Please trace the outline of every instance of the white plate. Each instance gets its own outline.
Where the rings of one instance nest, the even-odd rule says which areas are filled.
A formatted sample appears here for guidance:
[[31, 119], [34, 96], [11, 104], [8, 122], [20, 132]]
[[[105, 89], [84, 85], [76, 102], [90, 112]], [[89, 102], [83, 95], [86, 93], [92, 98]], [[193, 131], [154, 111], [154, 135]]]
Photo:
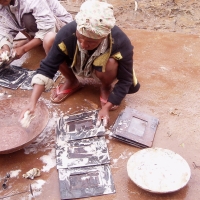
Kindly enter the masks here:
[[155, 193], [167, 193], [176, 191], [182, 188], [187, 184], [189, 180], [191, 175], [191, 171], [189, 166], [187, 162], [179, 155], [170, 150], [166, 149], [158, 148], [148, 148], [139, 151], [132, 155], [129, 159], [127, 163], [127, 169], [128, 175], [133, 182], [138, 186], [147, 191]]

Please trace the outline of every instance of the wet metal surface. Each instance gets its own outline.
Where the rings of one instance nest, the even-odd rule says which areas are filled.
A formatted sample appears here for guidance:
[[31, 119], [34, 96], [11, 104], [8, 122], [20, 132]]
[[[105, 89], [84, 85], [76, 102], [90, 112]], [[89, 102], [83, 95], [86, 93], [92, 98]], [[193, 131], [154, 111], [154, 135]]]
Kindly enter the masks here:
[[[194, 162], [196, 166], [200, 166], [200, 159], [199, 155], [200, 149], [199, 142], [200, 138], [199, 133], [200, 105], [199, 107], [200, 91], [199, 87], [200, 73], [200, 59], [199, 55], [200, 49], [200, 41], [198, 35], [188, 35], [172, 33], [163, 33], [142, 31], [130, 29], [131, 30], [124, 30], [130, 38], [134, 46], [134, 65], [136, 74], [141, 86], [138, 93], [131, 95], [127, 95], [123, 102], [117, 110], [110, 113], [110, 126], [113, 125], [121, 111], [127, 106], [155, 117], [159, 118], [159, 123], [153, 143], [153, 147], [159, 147], [171, 150], [182, 156], [187, 162], [191, 170], [191, 179], [185, 187], [175, 192], [167, 194], [156, 194], [150, 193], [140, 188], [132, 182], [127, 173], [126, 167], [128, 158], [141, 149], [124, 143], [110, 137], [106, 134], [106, 140], [111, 161], [110, 166], [114, 182], [116, 189], [116, 193], [97, 197], [88, 197], [89, 200], [119, 200], [123, 199], [130, 200], [134, 199], [141, 200], [198, 200], [200, 193], [199, 187], [200, 173], [199, 168], [193, 166]], [[0, 155], [0, 178], [4, 178], [7, 171], [13, 174], [9, 180], [9, 186], [6, 190], [0, 189], [0, 197], [25, 191], [26, 193], [13, 196], [10, 200], [21, 199], [28, 199], [31, 195], [29, 188], [30, 182], [32, 186], [35, 199], [40, 200], [48, 199], [55, 200], [59, 200], [60, 198], [58, 175], [55, 158], [55, 129], [57, 119], [66, 114], [72, 114], [84, 111], [93, 110], [100, 106], [99, 97], [99, 84], [91, 80], [81, 80], [85, 86], [82, 90], [71, 96], [64, 102], [60, 105], [52, 104], [49, 100], [50, 93], [43, 93], [42, 98], [45, 102], [48, 108], [50, 117], [46, 128], [35, 141], [23, 149], [10, 154]], [[23, 67], [35, 70], [39, 65], [40, 58], [44, 57], [44, 52], [38, 48], [27, 55]], [[1, 87], [0, 94], [17, 99], [23, 97], [28, 98], [32, 91], [18, 89], [12, 90]], [[41, 169], [41, 176], [31, 180], [23, 179], [22, 174], [34, 167]]]
[[[59, 177], [60, 185], [61, 199], [71, 199], [87, 197], [102, 195], [115, 193], [115, 189], [109, 165], [98, 165], [100, 166], [86, 167], [82, 168], [64, 169], [59, 169]], [[103, 199], [106, 196], [102, 196]]]
[[112, 136], [131, 145], [141, 148], [150, 147], [152, 147], [154, 138], [158, 124], [158, 119], [154, 117], [138, 111], [129, 107], [126, 107], [118, 117], [113, 127], [111, 132], [112, 132], [111, 136]]
[[110, 163], [110, 159], [106, 143], [105, 138], [104, 136], [100, 137], [97, 137], [85, 139], [70, 141], [66, 141], [61, 143], [57, 142], [56, 153], [57, 167], [58, 169], [65, 168], [79, 167], [92, 166]]
[[98, 136], [104, 136], [105, 134], [105, 129], [103, 126], [97, 127], [96, 126], [97, 117], [98, 113], [98, 109], [93, 111], [86, 112], [82, 113], [78, 113], [73, 115], [67, 115], [63, 117], [58, 120], [58, 124], [56, 128], [57, 140], [58, 143], [64, 141], [68, 141], [81, 139], [93, 137]]
[[88, 197], [101, 195], [115, 193], [115, 189], [109, 165], [110, 159], [106, 142], [105, 135], [105, 128], [102, 126], [96, 128], [96, 123], [98, 114], [98, 110], [89, 111], [80, 113], [72, 115], [67, 115], [59, 119], [56, 129], [57, 140], [56, 145], [56, 163], [59, 175], [59, 179], [60, 193], [61, 199], [70, 199]]
[[0, 133], [0, 154], [5, 154], [10, 153], [23, 148], [24, 147], [29, 144], [42, 132], [46, 125], [49, 117], [48, 110], [44, 102], [39, 102], [34, 114], [35, 117], [32, 120], [28, 128], [23, 128], [19, 122], [20, 111], [22, 111], [27, 104], [28, 102], [28, 98], [9, 98], [0, 101], [0, 122], [1, 126]]
[[14, 66], [9, 66], [0, 71], [0, 85], [4, 87], [7, 87], [11, 89], [17, 89], [25, 80], [28, 74], [27, 70], [25, 70], [20, 67], [21, 68]]

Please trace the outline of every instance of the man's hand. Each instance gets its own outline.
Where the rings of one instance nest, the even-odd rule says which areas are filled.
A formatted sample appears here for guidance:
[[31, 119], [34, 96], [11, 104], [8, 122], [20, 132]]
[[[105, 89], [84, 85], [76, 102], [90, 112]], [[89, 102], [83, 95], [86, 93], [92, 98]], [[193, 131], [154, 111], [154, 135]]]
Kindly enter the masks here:
[[1, 49], [0, 50], [0, 62], [2, 62], [6, 60], [2, 57], [5, 57], [1, 55], [4, 54], [9, 56], [10, 54], [10, 49], [8, 45], [3, 45]]
[[108, 126], [110, 118], [109, 117], [109, 111], [112, 107], [113, 105], [109, 102], [107, 102], [102, 108], [99, 112], [98, 114], [98, 118], [96, 124], [97, 127], [101, 125], [101, 122], [104, 127]]
[[24, 110], [21, 115], [19, 120], [21, 124], [22, 127], [26, 128], [30, 125], [31, 121], [35, 116], [34, 117], [34, 112], [35, 110], [34, 105], [29, 104]]
[[22, 112], [19, 118], [19, 122], [20, 121], [23, 119], [24, 115], [27, 112], [25, 111], [29, 111], [30, 116], [31, 115], [34, 115], [34, 113], [36, 106], [38, 100], [42, 93], [45, 89], [44, 85], [39, 85], [35, 84], [33, 88], [33, 89], [30, 100], [29, 99], [29, 103]]
[[17, 46], [13, 48], [13, 50], [15, 53], [15, 59], [18, 59], [22, 57], [25, 53], [38, 46], [42, 44], [42, 42], [39, 38], [35, 38], [31, 40], [27, 42], [27, 40], [24, 45], [20, 46]]
[[24, 46], [20, 46], [20, 47], [15, 48], [14, 47], [13, 52], [15, 56], [14, 58], [16, 59], [20, 59], [26, 52]]
[[31, 101], [24, 109], [21, 114], [19, 120], [20, 121], [24, 118], [24, 114], [28, 111], [30, 115], [34, 115], [36, 104], [32, 103]]

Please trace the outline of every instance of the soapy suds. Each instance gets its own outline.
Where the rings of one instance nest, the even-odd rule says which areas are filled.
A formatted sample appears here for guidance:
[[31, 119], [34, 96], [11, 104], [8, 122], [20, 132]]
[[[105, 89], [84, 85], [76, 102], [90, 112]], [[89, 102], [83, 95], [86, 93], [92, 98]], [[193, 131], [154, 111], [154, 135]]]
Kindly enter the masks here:
[[109, 144], [111, 142], [107, 139], [106, 138], [106, 143]]
[[14, 170], [9, 172], [10, 176], [10, 178], [13, 178], [18, 177], [18, 176], [21, 171], [22, 170]]
[[112, 168], [116, 168], [120, 167], [118, 164], [118, 162], [121, 158], [123, 160], [129, 157], [127, 156], [129, 155], [131, 154], [129, 152], [128, 155], [127, 155], [126, 150], [124, 152], [120, 154], [120, 155], [117, 159], [113, 159], [112, 162], [111, 168], [112, 166]]
[[9, 52], [8, 51], [4, 51], [1, 55], [0, 58], [1, 56], [2, 61], [9, 61]]
[[33, 183], [31, 185], [33, 193], [33, 197], [30, 193], [29, 196], [29, 200], [32, 200], [34, 195], [34, 197], [35, 197], [39, 196], [42, 192], [42, 186], [47, 182], [41, 179], [40, 179], [38, 180], [37, 180]]
[[[66, 195], [62, 196], [63, 198], [61, 199], [72, 199], [72, 196], [68, 196], [68, 195], [71, 191], [71, 189], [74, 185], [75, 184], [81, 185], [81, 190], [79, 190], [78, 198], [81, 198], [81, 195], [87, 191], [87, 194], [92, 194], [92, 197], [97, 191], [96, 191], [92, 189], [91, 191], [90, 187], [86, 187], [89, 182], [90, 184], [91, 180], [91, 179], [95, 178], [94, 183], [94, 185], [97, 179], [98, 181], [98, 191], [98, 195], [102, 194], [106, 194], [115, 193], [114, 183], [112, 178], [110, 169], [109, 164], [107, 164], [103, 165], [91, 166], [86, 167], [86, 166], [79, 168], [68, 168], [70, 169], [63, 168], [58, 171], [61, 188], [62, 189], [63, 184], [65, 189]], [[81, 175], [81, 179], [82, 180], [78, 179], [78, 183], [76, 179], [73, 179], [73, 175], [75, 175], [75, 174], [79, 174]], [[73, 199], [77, 199], [74, 195]], [[96, 174], [95, 176], [94, 178], [94, 174]]]
[[23, 119], [20, 121], [22, 127], [26, 128], [30, 125], [31, 121], [35, 116], [29, 113], [31, 112], [29, 110], [25, 112], [24, 115]]
[[13, 95], [8, 95], [6, 91], [2, 93], [0, 93], [0, 100], [2, 100], [7, 98], [11, 98], [12, 96]]
[[52, 112], [54, 113], [50, 113], [50, 118], [48, 123], [44, 130], [36, 139], [33, 143], [23, 149], [26, 151], [23, 153], [28, 154], [33, 153], [35, 154], [40, 151], [44, 151], [53, 149], [55, 146], [56, 136], [54, 131], [55, 129], [56, 123], [60, 116], [58, 112], [56, 111]]
[[49, 172], [50, 169], [56, 166], [55, 150], [56, 149], [52, 149], [49, 153], [48, 155], [45, 155], [40, 158], [41, 161], [46, 164], [41, 170], [41, 171], [45, 172]]
[[110, 136], [111, 132], [109, 129], [106, 129], [105, 134], [106, 135]]
[[[109, 157], [107, 145], [105, 141], [105, 136], [97, 138], [99, 137], [90, 138], [79, 140], [78, 145], [77, 147], [76, 143], [76, 141], [65, 142], [65, 146], [58, 144], [58, 148], [56, 149], [57, 161], [57, 169], [74, 167], [78, 167], [95, 165], [104, 163], [108, 163], [110, 161], [110, 157]], [[81, 153], [82, 154], [89, 155], [83, 157], [82, 158]], [[75, 156], [73, 156], [75, 151]]]
[[40, 97], [40, 101], [41, 99], [46, 105], [49, 109], [54, 107], [50, 100], [46, 99], [42, 97]]

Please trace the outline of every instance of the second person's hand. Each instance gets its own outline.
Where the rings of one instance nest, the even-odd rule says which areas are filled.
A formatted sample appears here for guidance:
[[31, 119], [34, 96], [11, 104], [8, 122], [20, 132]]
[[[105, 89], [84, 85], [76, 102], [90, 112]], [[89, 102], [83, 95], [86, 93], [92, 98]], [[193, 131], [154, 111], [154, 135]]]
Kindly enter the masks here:
[[[8, 45], [3, 45], [3, 46], [0, 50], [0, 62], [7, 61], [9, 60], [10, 52], [10, 47], [9, 49]], [[3, 58], [6, 57], [8, 58]]]
[[21, 47], [13, 48], [13, 54], [15, 59], [19, 59], [26, 53], [24, 47], [23, 46], [19, 46]]

